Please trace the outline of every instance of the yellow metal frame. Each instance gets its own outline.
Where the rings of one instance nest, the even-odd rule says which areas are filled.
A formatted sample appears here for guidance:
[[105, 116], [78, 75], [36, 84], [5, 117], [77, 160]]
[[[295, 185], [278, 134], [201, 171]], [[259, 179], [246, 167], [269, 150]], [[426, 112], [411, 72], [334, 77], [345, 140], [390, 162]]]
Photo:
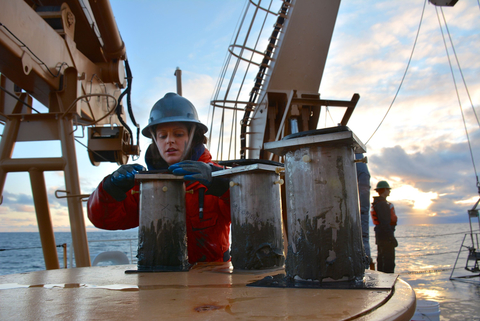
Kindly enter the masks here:
[[[44, 176], [45, 171], [64, 171], [68, 207], [75, 257], [77, 267], [86, 267], [91, 265], [84, 219], [77, 163], [74, 132], [77, 125], [87, 125], [120, 124], [115, 112], [118, 97], [126, 84], [123, 62], [126, 58], [125, 46], [118, 31], [109, 0], [93, 0], [82, 4], [74, 0], [65, 0], [57, 12], [35, 12], [26, 0], [7, 0], [2, 6], [0, 13], [0, 71], [2, 88], [0, 92], [0, 120], [6, 122], [0, 146], [0, 196], [3, 192], [7, 172], [29, 172], [36, 214], [47, 269], [58, 269], [59, 265]], [[11, 159], [15, 143], [23, 141], [37, 142], [57, 139], [61, 144], [62, 157]], [[32, 113], [32, 97], [48, 108], [48, 113]], [[61, 20], [61, 29], [55, 30], [46, 22], [45, 18]], [[54, 4], [47, 0], [42, 2], [45, 6]]]

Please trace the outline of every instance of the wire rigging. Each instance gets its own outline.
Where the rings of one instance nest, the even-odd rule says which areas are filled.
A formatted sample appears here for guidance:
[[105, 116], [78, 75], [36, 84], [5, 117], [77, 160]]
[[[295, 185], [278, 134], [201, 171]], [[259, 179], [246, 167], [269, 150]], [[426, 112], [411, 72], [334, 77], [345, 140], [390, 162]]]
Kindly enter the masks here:
[[[455, 48], [449, 30], [445, 16], [442, 8], [441, 7], [441, 12], [444, 20], [445, 28], [447, 32], [454, 55], [456, 60], [460, 75], [461, 75], [464, 86], [471, 105], [474, 114], [476, 119], [479, 126], [480, 128], [480, 122], [474, 107], [465, 79]], [[438, 10], [437, 12], [437, 18], [438, 16]]]
[[22, 45], [20, 46], [24, 48], [36, 59], [37, 59], [40, 64], [45, 67], [46, 71], [53, 77], [56, 78], [59, 76], [63, 66], [68, 64], [64, 62], [63, 62], [58, 69], [58, 71], [56, 75], [52, 73], [50, 69], [38, 56], [34, 54], [32, 50], [23, 42], [11, 31], [3, 24], [0, 21], [0, 27], [2, 27], [16, 40]]
[[436, 10], [437, 17], [443, 40], [447, 56], [452, 77], [454, 84], [456, 94], [459, 105], [460, 110], [466, 135], [469, 148], [470, 155], [474, 171], [476, 179], [476, 185], [480, 195], [480, 184], [477, 173], [475, 162], [471, 145], [470, 137], [469, 136], [465, 118], [456, 82], [451, 61], [446, 42], [445, 37], [441, 23], [437, 8], [435, 8]]
[[[403, 236], [396, 236], [396, 238], [421, 238], [440, 237], [453, 235], [464, 234], [469, 234], [470, 232], [471, 231], [466, 231], [464, 232], [448, 233], [444, 234], [430, 235], [421, 235]], [[476, 232], [478, 232], [477, 230]]]
[[420, 20], [418, 27], [417, 33], [415, 39], [411, 53], [405, 70], [401, 81], [392, 101], [387, 111], [377, 127], [373, 133], [370, 137], [366, 142], [365, 145], [369, 144], [368, 143], [376, 133], [380, 127], [387, 116], [393, 105], [397, 97], [402, 86], [408, 70], [414, 53], [419, 35], [420, 32], [426, 6], [427, 0], [425, 0], [424, 3]]
[[34, 111], [38, 113], [41, 113], [37, 110], [32, 106], [28, 104], [24, 101], [19, 98], [18, 97], [18, 96], [12, 93], [5, 88], [1, 86], [0, 85], [0, 90], [2, 90], [10, 96], [15, 99], [22, 103], [29, 108]]
[[265, 75], [275, 48], [278, 45], [277, 40], [281, 30], [283, 28], [286, 18], [285, 18], [290, 5], [290, 0], [284, 0], [276, 21], [274, 28], [268, 43], [266, 51], [255, 80], [255, 85], [250, 93], [249, 102], [245, 108], [245, 112], [241, 121], [241, 148], [240, 153], [241, 159], [245, 159], [247, 146], [246, 145], [246, 132], [250, 116], [251, 108], [257, 100]]
[[[207, 147], [210, 150], [213, 129], [213, 123], [215, 115], [215, 107], [216, 107], [215, 103], [218, 99], [219, 94], [231, 59], [232, 55], [227, 51], [222, 69], [218, 80], [215, 87], [216, 88], [212, 96], [212, 105], [211, 103], [212, 109], [211, 118], [210, 117], [210, 107], [209, 112], [207, 122], [211, 119], [210, 123], [210, 128], [208, 140]], [[244, 15], [240, 17], [236, 25], [235, 30], [238, 30], [240, 25], [243, 25], [246, 15], [246, 7], [248, 6], [248, 2], [245, 2], [244, 9], [243, 8]], [[239, 33], [234, 32], [231, 39], [230, 43], [236, 43], [237, 38], [238, 40]], [[218, 158], [218, 148], [217, 150], [217, 160]], [[225, 106], [225, 101], [223, 105]]]
[[[259, 44], [261, 39], [261, 35], [266, 23], [273, 1], [270, 1], [268, 8], [265, 12], [266, 12], [261, 26], [254, 46], [251, 52], [250, 58], [250, 62], [253, 62], [256, 49]], [[228, 157], [230, 157], [230, 151], [233, 137], [237, 137], [236, 136], [236, 132], [237, 128], [236, 126], [237, 114], [237, 108], [234, 111], [234, 116], [232, 120], [232, 123], [230, 135], [230, 140]], [[244, 75], [240, 85], [240, 88], [237, 93], [236, 99], [237, 101], [240, 99], [241, 89], [244, 86], [249, 69], [252, 64], [249, 63], [244, 73]], [[257, 7], [255, 14], [256, 17], [258, 11], [261, 7]], [[235, 141], [234, 156], [236, 153], [236, 139]], [[235, 136], [233, 134], [233, 130], [235, 130]], [[233, 126], [234, 120], [235, 122], [235, 126]], [[245, 42], [249, 39], [245, 39]]]
[[[221, 121], [219, 127], [220, 128], [218, 137], [217, 156], [217, 160], [220, 152], [220, 158], [218, 159], [223, 159], [223, 151], [224, 133], [225, 121], [224, 123], [225, 117], [225, 108], [222, 108], [221, 115]], [[227, 85], [225, 94], [225, 98], [227, 98], [229, 93], [232, 86], [233, 80], [237, 72], [240, 62], [238, 59], [233, 69], [231, 78], [228, 85]], [[247, 11], [246, 9], [242, 18], [238, 30], [238, 31], [235, 37], [235, 41], [232, 43], [236, 44], [239, 36], [241, 27], [245, 21], [247, 15]], [[224, 66], [224, 71], [226, 72], [228, 68], [231, 59], [231, 55], [229, 55]], [[240, 56], [242, 56], [245, 46], [245, 42], [241, 48]], [[221, 80], [223, 84], [225, 74], [223, 74]], [[213, 129], [213, 111], [212, 114], [212, 123], [211, 128]], [[218, 88], [217, 95], [221, 88], [220, 85]], [[249, 38], [247, 34], [245, 41]], [[212, 129], [209, 136], [211, 136], [213, 130]], [[224, 104], [225, 107], [225, 101]]]
[[[15, 248], [0, 248], [0, 251], [18, 250], [33, 249], [42, 249], [41, 245], [40, 247], [31, 247]], [[62, 247], [67, 244], [59, 244], [57, 245], [55, 246], [57, 247]]]
[[76, 138], [75, 137], [75, 141], [84, 147], [89, 151], [93, 153], [104, 160], [104, 161], [109, 162], [110, 162], [110, 160], [106, 158], [99, 153], [91, 149], [86, 145]]

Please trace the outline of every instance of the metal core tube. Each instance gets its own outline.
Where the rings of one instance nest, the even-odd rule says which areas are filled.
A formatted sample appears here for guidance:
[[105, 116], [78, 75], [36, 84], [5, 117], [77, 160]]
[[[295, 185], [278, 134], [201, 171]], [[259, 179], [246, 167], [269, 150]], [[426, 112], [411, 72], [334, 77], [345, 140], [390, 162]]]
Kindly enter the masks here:
[[287, 276], [307, 280], [332, 281], [345, 281], [364, 276], [364, 252], [361, 233], [361, 228], [353, 150], [348, 146], [309, 146], [301, 147], [295, 151], [288, 152], [285, 156], [289, 242], [286, 269]]
[[281, 141], [265, 143], [265, 149], [285, 158], [285, 178], [288, 227], [288, 247], [286, 263], [286, 277], [301, 281], [311, 281], [324, 282], [361, 280], [364, 275], [364, 263], [365, 255], [363, 246], [356, 173], [354, 151], [365, 152], [365, 147], [347, 127], [334, 127], [336, 128], [321, 129], [314, 133], [290, 135]]
[[173, 175], [159, 174], [137, 174], [135, 179], [139, 179], [141, 184], [140, 191], [140, 215], [138, 249], [138, 271], [184, 271], [189, 269], [187, 246], [186, 221], [185, 196], [185, 189], [183, 180]]
[[231, 252], [231, 258], [234, 269], [245, 270], [274, 268], [283, 266], [285, 261], [284, 250], [284, 242], [282, 224], [279, 176], [275, 171], [276, 166], [256, 165], [240, 166], [214, 173], [219, 176], [230, 178], [231, 235], [232, 239]]

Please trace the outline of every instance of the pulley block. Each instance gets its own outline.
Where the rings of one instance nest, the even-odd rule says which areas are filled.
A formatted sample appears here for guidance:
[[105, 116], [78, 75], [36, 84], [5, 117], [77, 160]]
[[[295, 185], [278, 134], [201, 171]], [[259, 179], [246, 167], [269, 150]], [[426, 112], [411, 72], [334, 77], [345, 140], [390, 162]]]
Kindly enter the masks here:
[[138, 145], [131, 145], [130, 133], [123, 127], [119, 126], [112, 127], [88, 127], [88, 141], [89, 159], [93, 165], [97, 166], [102, 162], [115, 162], [119, 165], [127, 164], [129, 155], [139, 155], [140, 151]]

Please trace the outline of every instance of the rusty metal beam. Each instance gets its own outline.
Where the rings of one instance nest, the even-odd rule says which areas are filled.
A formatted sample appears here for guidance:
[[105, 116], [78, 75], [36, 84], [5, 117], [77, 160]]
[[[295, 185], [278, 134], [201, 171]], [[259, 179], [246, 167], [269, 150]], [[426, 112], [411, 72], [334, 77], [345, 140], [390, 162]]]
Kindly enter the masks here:
[[51, 217], [48, 202], [48, 198], [43, 170], [36, 168], [31, 168], [29, 171], [31, 182], [32, 192], [35, 208], [37, 220], [44, 257], [45, 263], [46, 270], [56, 269], [60, 268], [59, 263]]
[[[337, 100], [312, 99], [310, 98], [293, 98], [292, 100], [292, 104], [308, 106], [317, 106], [340, 107], [355, 107], [357, 103], [359, 98], [359, 94], [354, 94], [351, 101]], [[356, 95], [358, 98], [355, 99]]]
[[353, 112], [360, 97], [358, 94], [354, 94], [351, 100], [351, 105], [349, 105], [341, 121], [341, 125], [344, 126], [346, 126]]

